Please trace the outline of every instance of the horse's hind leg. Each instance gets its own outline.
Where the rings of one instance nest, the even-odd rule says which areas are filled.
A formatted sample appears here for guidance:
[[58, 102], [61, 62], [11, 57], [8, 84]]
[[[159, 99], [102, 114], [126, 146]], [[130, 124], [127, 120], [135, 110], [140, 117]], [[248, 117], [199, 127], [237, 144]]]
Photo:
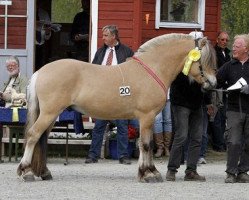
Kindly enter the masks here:
[[52, 117], [50, 118], [49, 116], [43, 117], [40, 116], [36, 122], [34, 124], [28, 131], [26, 134], [26, 139], [27, 139], [23, 158], [22, 158], [17, 170], [18, 175], [23, 177], [22, 178], [26, 181], [31, 179], [32, 174], [38, 176], [42, 176], [40, 175], [45, 174], [44, 178], [45, 177], [49, 177], [48, 175], [49, 171], [46, 166], [46, 157], [44, 157], [46, 152], [46, 140], [47, 135], [42, 136], [44, 145], [43, 144], [44, 149], [41, 149], [38, 142], [43, 134], [43, 133], [48, 131], [49, 129], [48, 127], [51, 125]]
[[153, 142], [152, 127], [153, 119], [146, 117], [142, 119], [140, 119], [140, 137], [139, 150], [140, 148], [139, 162], [138, 177], [138, 181], [143, 182], [161, 182], [163, 181], [162, 177], [160, 173], [156, 168], [153, 162]]

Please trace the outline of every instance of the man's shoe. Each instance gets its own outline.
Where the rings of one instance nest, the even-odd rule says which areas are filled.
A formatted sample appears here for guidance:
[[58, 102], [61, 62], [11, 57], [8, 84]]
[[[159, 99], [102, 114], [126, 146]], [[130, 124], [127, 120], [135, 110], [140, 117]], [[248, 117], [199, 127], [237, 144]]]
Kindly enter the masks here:
[[196, 181], [205, 182], [206, 180], [204, 176], [200, 176], [196, 171], [192, 171], [187, 173], [186, 174], [184, 178], [184, 181]]
[[176, 172], [171, 170], [168, 170], [166, 174], [166, 180], [169, 181], [175, 181], [176, 177], [175, 176]]
[[236, 175], [234, 174], [227, 173], [227, 176], [225, 180], [225, 183], [236, 183], [237, 179], [236, 181]]
[[198, 164], [206, 164], [207, 163], [205, 159], [206, 158], [201, 157], [198, 161]]
[[89, 157], [87, 157], [85, 161], [86, 164], [95, 163], [99, 162], [98, 161], [97, 159]]
[[240, 183], [249, 183], [249, 175], [246, 173], [239, 173], [237, 176], [237, 182]]
[[119, 163], [121, 164], [130, 165], [131, 164], [131, 160], [127, 157], [123, 157], [119, 159]]

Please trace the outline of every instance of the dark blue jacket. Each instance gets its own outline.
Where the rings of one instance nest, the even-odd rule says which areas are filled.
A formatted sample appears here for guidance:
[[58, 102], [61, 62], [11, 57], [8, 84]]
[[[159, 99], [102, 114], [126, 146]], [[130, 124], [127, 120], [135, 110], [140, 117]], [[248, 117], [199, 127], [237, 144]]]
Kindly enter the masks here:
[[[115, 46], [115, 50], [117, 59], [117, 63], [119, 64], [123, 62], [125, 62], [128, 57], [132, 57], [134, 54], [134, 53], [128, 46], [124, 45], [119, 42], [119, 44]], [[105, 55], [105, 53], [108, 47], [109, 46], [105, 45], [104, 46], [98, 49], [92, 62], [92, 63], [96, 64], [100, 64], [101, 65]]]

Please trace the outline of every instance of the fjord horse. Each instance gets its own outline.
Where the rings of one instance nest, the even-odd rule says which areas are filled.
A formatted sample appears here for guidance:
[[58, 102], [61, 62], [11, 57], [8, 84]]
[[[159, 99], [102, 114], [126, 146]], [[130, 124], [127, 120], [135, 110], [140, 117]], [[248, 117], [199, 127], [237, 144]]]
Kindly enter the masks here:
[[203, 88], [208, 89], [215, 87], [216, 83], [215, 73], [216, 67], [216, 56], [210, 43], [204, 38], [197, 41], [191, 36], [184, 34], [167, 34], [152, 39], [141, 46], [133, 58], [121, 64], [114, 66], [102, 66], [79, 61], [71, 59], [63, 59], [49, 63], [33, 74], [28, 89], [28, 114], [25, 132], [26, 140], [25, 151], [17, 170], [18, 175], [25, 180], [34, 180], [34, 176], [40, 177], [44, 180], [52, 179], [51, 173], [47, 167], [46, 162], [46, 156], [47, 138], [50, 131], [53, 126], [58, 115], [65, 109], [69, 107], [95, 118], [108, 120], [119, 119], [129, 119], [138, 118], [140, 125], [140, 139], [139, 150], [140, 148], [138, 175], [138, 181], [143, 182], [160, 182], [163, 180], [161, 174], [156, 168], [153, 162], [152, 141], [152, 129], [155, 117], [165, 105], [167, 91], [171, 83], [182, 70], [187, 59], [190, 51], [195, 48], [200, 48], [201, 58], [197, 61], [193, 61], [188, 74], [190, 78], [201, 84]]

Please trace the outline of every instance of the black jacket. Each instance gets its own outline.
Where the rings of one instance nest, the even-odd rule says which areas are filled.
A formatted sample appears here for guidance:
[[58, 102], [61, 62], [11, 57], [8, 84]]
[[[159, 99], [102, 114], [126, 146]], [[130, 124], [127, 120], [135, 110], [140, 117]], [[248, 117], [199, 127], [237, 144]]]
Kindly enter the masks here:
[[215, 48], [217, 59], [217, 65], [218, 69], [224, 64], [229, 61], [231, 60], [230, 54], [230, 50], [227, 48], [224, 49], [225, 57], [224, 55], [221, 48], [217, 45], [216, 44]]
[[[117, 58], [117, 59], [118, 64], [125, 62], [128, 57], [132, 57], [134, 54], [132, 50], [127, 46], [122, 44], [119, 41], [119, 44], [115, 46], [115, 50]], [[96, 64], [100, 64], [101, 65], [105, 55], [105, 53], [108, 47], [109, 46], [105, 45], [104, 46], [98, 49], [92, 62], [92, 63]]]
[[[223, 87], [226, 82], [227, 82], [228, 86], [229, 87], [233, 85], [235, 83], [242, 77], [246, 80], [249, 85], [249, 60], [248, 60], [242, 65], [243, 64], [238, 61], [239, 60], [233, 59], [231, 61], [224, 64], [218, 71], [217, 76], [218, 88]], [[239, 89], [237, 90], [232, 90], [228, 92], [228, 106], [227, 110], [238, 112], [249, 113], [249, 95], [247, 95], [242, 93], [241, 94]], [[240, 109], [240, 104], [242, 109], [241, 111]]]
[[186, 76], [181, 72], [173, 82], [170, 87], [170, 96], [171, 104], [175, 105], [180, 106], [186, 107], [190, 109], [195, 110], [200, 108], [204, 102], [204, 94], [201, 90], [201, 85], [196, 82], [197, 81], [190, 82], [188, 77]]
[[80, 34], [84, 35], [85, 34], [89, 34], [89, 25], [90, 17], [89, 13], [88, 13], [84, 11], [77, 13], [74, 18], [72, 26], [71, 35], [71, 39], [75, 44], [78, 49], [83, 50], [87, 48], [88, 48], [88, 43], [90, 43], [86, 40], [76, 41], [74, 39], [75, 35]]

